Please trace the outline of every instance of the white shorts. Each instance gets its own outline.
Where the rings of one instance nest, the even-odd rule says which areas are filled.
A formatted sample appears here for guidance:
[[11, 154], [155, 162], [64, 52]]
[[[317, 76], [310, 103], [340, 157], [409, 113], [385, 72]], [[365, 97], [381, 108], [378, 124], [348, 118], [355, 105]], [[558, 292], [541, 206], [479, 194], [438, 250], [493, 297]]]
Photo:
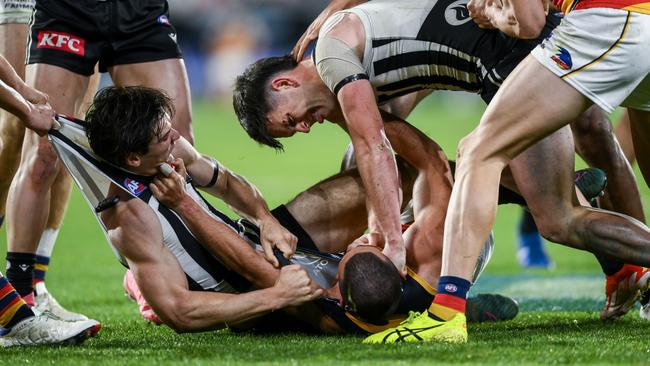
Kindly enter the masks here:
[[28, 24], [30, 20], [35, 4], [35, 0], [0, 0], [0, 24]]
[[532, 54], [541, 64], [568, 83], [604, 110], [610, 113], [620, 105], [650, 112], [650, 15], [630, 12], [620, 9], [594, 8], [569, 12], [551, 35], [533, 50]]

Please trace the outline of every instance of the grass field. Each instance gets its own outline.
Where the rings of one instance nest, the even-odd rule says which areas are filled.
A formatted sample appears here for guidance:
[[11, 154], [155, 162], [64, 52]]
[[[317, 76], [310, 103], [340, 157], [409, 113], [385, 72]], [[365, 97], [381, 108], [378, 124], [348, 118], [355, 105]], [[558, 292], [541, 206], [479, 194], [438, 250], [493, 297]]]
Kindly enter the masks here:
[[[444, 345], [428, 344], [368, 347], [361, 345], [359, 338], [300, 335], [261, 336], [224, 331], [179, 335], [167, 328], [148, 325], [138, 317], [136, 306], [124, 297], [121, 285], [123, 269], [116, 261], [87, 206], [75, 189], [47, 277], [48, 287], [64, 306], [100, 320], [104, 326], [99, 336], [78, 347], [50, 347], [0, 350], [0, 364], [106, 364], [110, 365], [175, 364], [200, 365], [213, 364], [318, 364], [408, 365], [421, 364], [649, 364], [650, 347], [646, 337], [648, 326], [635, 312], [612, 324], [602, 324], [597, 317], [603, 301], [603, 278], [595, 261], [591, 255], [551, 244], [550, 252], [557, 265], [554, 271], [524, 271], [516, 264], [514, 228], [518, 218], [519, 207], [500, 207], [495, 230], [496, 249], [493, 259], [474, 291], [497, 291], [519, 299], [522, 312], [515, 320], [498, 324], [470, 325], [470, 342], [464, 345]], [[281, 154], [259, 147], [247, 138], [237, 124], [229, 107], [198, 102], [194, 107], [194, 124], [198, 149], [214, 156], [255, 183], [266, 196], [271, 206], [284, 202], [303, 189], [337, 171], [340, 157], [347, 143], [346, 135], [332, 126], [317, 125], [313, 136], [301, 136], [286, 142], [286, 152]], [[457, 141], [479, 118], [483, 106], [445, 95], [420, 107], [413, 115], [412, 122], [438, 141], [449, 155], [453, 156]], [[643, 183], [644, 205], [648, 208], [650, 195]], [[0, 242], [0, 251], [4, 253], [6, 246], [3, 230]]]

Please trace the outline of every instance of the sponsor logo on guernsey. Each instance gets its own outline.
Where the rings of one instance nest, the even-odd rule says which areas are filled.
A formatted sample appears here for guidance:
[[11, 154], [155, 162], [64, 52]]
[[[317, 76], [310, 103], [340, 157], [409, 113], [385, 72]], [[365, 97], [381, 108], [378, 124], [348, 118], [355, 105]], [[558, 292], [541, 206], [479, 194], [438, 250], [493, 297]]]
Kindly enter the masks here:
[[564, 48], [560, 47], [558, 47], [555, 55], [551, 56], [551, 58], [557, 65], [559, 67], [564, 70], [568, 70], [572, 68], [572, 61], [570, 53]]
[[85, 41], [83, 38], [77, 37], [67, 33], [51, 31], [39, 31], [37, 39], [37, 48], [42, 48], [53, 49], [71, 53], [81, 56], [84, 56], [85, 52]]
[[448, 284], [446, 285], [445, 286], [445, 291], [452, 293], [454, 293], [458, 291], [457, 286], [456, 286], [453, 284]]
[[167, 16], [165, 15], [161, 15], [157, 18], [156, 22], [159, 24], [168, 25], [170, 25], [170, 22]]
[[453, 26], [459, 26], [468, 22], [472, 20], [471, 19], [467, 6], [468, 0], [458, 0], [447, 6], [444, 15], [447, 23]]
[[138, 196], [146, 189], [145, 185], [139, 182], [129, 178], [124, 179], [124, 185], [133, 195]]

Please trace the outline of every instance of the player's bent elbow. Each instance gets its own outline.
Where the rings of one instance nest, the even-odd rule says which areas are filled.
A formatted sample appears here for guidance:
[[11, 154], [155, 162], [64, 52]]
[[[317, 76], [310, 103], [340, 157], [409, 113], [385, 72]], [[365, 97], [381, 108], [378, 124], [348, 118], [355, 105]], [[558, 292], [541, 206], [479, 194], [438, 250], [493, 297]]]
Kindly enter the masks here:
[[519, 23], [519, 27], [518, 31], [517, 38], [526, 39], [535, 39], [539, 37], [541, 33], [544, 28], [546, 21], [546, 17], [536, 17], [523, 23]]

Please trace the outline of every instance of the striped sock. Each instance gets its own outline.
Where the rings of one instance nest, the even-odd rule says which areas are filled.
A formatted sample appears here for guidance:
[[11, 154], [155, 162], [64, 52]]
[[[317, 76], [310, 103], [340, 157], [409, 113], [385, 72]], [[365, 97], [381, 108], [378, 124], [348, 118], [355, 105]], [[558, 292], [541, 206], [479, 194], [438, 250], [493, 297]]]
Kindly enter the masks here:
[[6, 278], [0, 274], [0, 327], [9, 329], [19, 322], [34, 315], [34, 314], [30, 308], [15, 290]]
[[471, 286], [469, 281], [459, 277], [449, 276], [441, 276], [438, 283], [437, 293], [436, 294], [433, 302], [429, 309], [431, 315], [445, 321], [450, 320], [458, 313], [464, 314], [466, 309], [466, 302], [467, 294]]
[[34, 271], [33, 275], [32, 286], [40, 282], [44, 282], [46, 273], [48, 269], [49, 261], [50, 263], [50, 258], [44, 256], [36, 255], [35, 260]]

